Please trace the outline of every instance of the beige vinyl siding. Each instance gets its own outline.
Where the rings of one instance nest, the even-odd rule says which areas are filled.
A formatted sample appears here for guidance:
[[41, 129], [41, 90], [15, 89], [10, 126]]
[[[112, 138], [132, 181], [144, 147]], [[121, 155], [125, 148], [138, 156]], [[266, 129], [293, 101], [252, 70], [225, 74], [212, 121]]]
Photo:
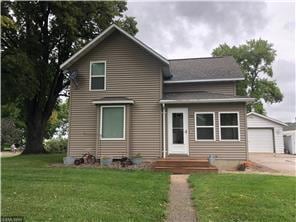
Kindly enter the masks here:
[[[208, 158], [208, 155], [211, 154], [217, 155], [217, 159], [222, 159], [229, 160], [233, 159], [238, 160], [246, 160], [247, 158], [246, 121], [246, 107], [244, 103], [221, 103], [217, 104], [194, 104], [181, 106], [171, 105], [167, 106], [167, 108], [173, 107], [188, 108], [188, 112], [189, 146], [189, 156], [199, 158]], [[240, 141], [219, 141], [219, 112], [231, 112], [229, 111], [239, 112], [240, 128]], [[195, 141], [195, 131], [194, 116], [194, 112], [215, 112], [215, 125], [216, 141]]]
[[[128, 154], [127, 150], [129, 146], [130, 156], [140, 152], [145, 158], [156, 158], [160, 156], [161, 150], [161, 127], [160, 106], [159, 102], [161, 95], [161, 63], [148, 53], [129, 39], [116, 31], [103, 41], [70, 68], [78, 71], [78, 77], [79, 87], [71, 86], [71, 108], [70, 112], [71, 116], [69, 143], [70, 156], [79, 156], [85, 152], [96, 153], [96, 144], [99, 148], [97, 154], [99, 158], [100, 153], [117, 157]], [[91, 102], [104, 97], [127, 97], [134, 100], [134, 104], [129, 106], [129, 110], [125, 113], [131, 117], [126, 119], [130, 123], [126, 130], [127, 140], [121, 141], [96, 141], [97, 126], [99, 126], [97, 119], [99, 112], [98, 108]], [[97, 61], [106, 61], [106, 91], [89, 91], [89, 73], [90, 61]]]
[[164, 84], [164, 92], [187, 92], [206, 91], [212, 93], [217, 93], [231, 95], [236, 95], [236, 82], [204, 82], [200, 83], [180, 83], [168, 84]]

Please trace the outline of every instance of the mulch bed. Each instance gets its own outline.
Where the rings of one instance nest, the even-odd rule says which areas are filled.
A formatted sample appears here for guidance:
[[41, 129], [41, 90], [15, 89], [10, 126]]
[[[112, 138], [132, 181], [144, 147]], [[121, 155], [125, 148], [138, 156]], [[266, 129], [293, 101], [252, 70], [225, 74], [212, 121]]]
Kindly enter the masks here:
[[76, 165], [72, 164], [70, 165], [66, 165], [62, 163], [59, 163], [49, 164], [49, 167], [58, 168], [62, 167], [63, 168], [100, 168], [125, 170], [151, 170], [152, 164], [151, 162], [144, 162], [140, 164], [136, 165], [131, 165], [123, 167], [121, 165], [119, 161], [115, 161], [109, 166], [101, 166], [100, 163], [96, 162], [95, 164], [84, 164]]

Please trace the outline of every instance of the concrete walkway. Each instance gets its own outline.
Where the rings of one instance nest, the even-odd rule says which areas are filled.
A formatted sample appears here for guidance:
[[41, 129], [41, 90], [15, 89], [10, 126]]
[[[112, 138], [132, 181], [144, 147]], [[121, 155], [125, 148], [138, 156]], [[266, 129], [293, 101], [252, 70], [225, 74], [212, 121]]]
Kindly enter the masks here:
[[0, 153], [0, 157], [11, 157], [16, 156], [21, 154], [21, 152], [17, 151], [16, 153], [8, 151], [1, 151]]
[[191, 199], [191, 193], [188, 182], [187, 181], [189, 175], [171, 175], [171, 183], [169, 197], [169, 204], [168, 211], [167, 222], [196, 222], [196, 217], [195, 212]]

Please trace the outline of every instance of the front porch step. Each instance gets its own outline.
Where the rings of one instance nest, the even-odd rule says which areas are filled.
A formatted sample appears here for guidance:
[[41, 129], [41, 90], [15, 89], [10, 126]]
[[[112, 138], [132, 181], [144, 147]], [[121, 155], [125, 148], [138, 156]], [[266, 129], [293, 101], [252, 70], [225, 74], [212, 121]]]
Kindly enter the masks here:
[[159, 160], [154, 163], [156, 167], [157, 166], [161, 166], [174, 167], [207, 167], [211, 166], [208, 162], [207, 160], [201, 160], [183, 159], [178, 159], [180, 160], [172, 159], [162, 159], [164, 160]]
[[219, 171], [216, 167], [209, 164], [208, 160], [200, 159], [180, 158], [168, 158], [166, 159], [162, 159], [158, 160], [153, 163], [153, 169], [156, 171], [164, 171], [173, 173], [178, 174], [199, 172], [202, 173], [209, 173], [209, 172], [213, 173], [217, 173]]
[[158, 172], [168, 172], [176, 174], [180, 174], [197, 173], [217, 173], [218, 171], [219, 170], [215, 167], [211, 166], [207, 167], [154, 167], [154, 170]]

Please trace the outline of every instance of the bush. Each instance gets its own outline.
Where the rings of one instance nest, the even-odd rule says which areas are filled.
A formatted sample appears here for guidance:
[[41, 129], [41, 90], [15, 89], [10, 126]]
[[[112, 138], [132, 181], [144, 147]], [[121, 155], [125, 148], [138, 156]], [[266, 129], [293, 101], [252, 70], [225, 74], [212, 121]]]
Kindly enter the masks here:
[[50, 153], [65, 153], [67, 149], [68, 139], [65, 139], [59, 138], [57, 139], [51, 139], [45, 142], [45, 150]]
[[23, 134], [23, 130], [16, 127], [14, 120], [13, 120], [9, 118], [2, 118], [1, 121], [1, 144], [2, 150], [4, 146], [6, 146], [11, 147], [9, 146], [15, 143], [21, 144], [22, 142]]

